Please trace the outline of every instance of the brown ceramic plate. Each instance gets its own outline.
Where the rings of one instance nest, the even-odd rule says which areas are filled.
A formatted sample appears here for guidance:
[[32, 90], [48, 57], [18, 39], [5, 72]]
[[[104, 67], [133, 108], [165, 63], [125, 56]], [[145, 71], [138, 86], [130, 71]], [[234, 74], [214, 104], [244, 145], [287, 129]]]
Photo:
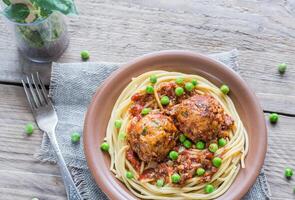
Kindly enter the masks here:
[[225, 65], [206, 56], [186, 51], [163, 51], [142, 56], [128, 63], [112, 74], [96, 92], [90, 105], [86, 116], [84, 128], [84, 148], [88, 165], [91, 172], [97, 184], [106, 194], [111, 200], [131, 200], [136, 198], [120, 181], [115, 178], [113, 174], [109, 171], [110, 159], [108, 155], [101, 152], [98, 146], [103, 142], [108, 121], [114, 104], [121, 92], [131, 80], [131, 78], [148, 71], [161, 69], [171, 71], [175, 71], [200, 75], [206, 78], [218, 86], [225, 82], [230, 87], [231, 91], [229, 95], [233, 101], [249, 135], [249, 151], [245, 162], [246, 168], [241, 170], [234, 182], [226, 193], [217, 199], [219, 200], [240, 199], [249, 189], [254, 183], [259, 173], [264, 161], [267, 145], [267, 134], [263, 112], [256, 97], [239, 75]]

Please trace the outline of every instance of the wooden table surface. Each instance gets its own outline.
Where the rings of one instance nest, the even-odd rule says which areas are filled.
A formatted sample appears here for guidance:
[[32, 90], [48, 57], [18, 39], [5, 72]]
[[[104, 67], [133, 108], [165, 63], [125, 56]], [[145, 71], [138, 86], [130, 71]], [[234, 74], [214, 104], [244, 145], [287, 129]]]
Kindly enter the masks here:
[[[70, 46], [58, 62], [80, 62], [80, 51], [87, 48], [91, 53], [91, 61], [102, 61], [125, 62], [137, 56], [154, 51], [170, 49], [182, 49], [205, 53], [212, 53], [230, 50], [236, 48], [240, 51], [239, 63], [241, 75], [255, 92], [265, 112], [266, 120], [269, 112], [277, 112], [281, 115], [277, 125], [273, 126], [267, 122], [269, 137], [269, 143], [265, 166], [267, 176], [271, 189], [273, 199], [295, 199], [293, 192], [295, 185], [294, 179], [288, 182], [284, 179], [282, 165], [278, 166], [278, 162], [295, 168], [294, 154], [288, 157], [286, 152], [294, 151], [295, 135], [295, 27], [295, 0], [224, 0], [216, 1], [204, 0], [200, 1], [180, 0], [151, 0], [147, 1], [137, 0], [122, 0], [118, 1], [94, 0], [83, 1], [77, 0], [76, 4], [80, 12], [79, 16], [68, 18], [70, 41]], [[29, 62], [19, 54], [15, 42], [2, 17], [0, 21], [0, 165], [0, 199], [30, 199], [35, 196], [44, 199], [67, 199], [58, 168], [53, 165], [36, 161], [33, 156], [39, 146], [42, 136], [39, 131], [28, 138], [23, 131], [25, 123], [33, 121], [20, 81], [23, 75], [39, 70], [43, 78], [48, 84], [50, 75], [50, 64], [39, 65]], [[282, 76], [278, 75], [277, 64], [285, 62], [289, 65], [286, 74]], [[285, 146], [276, 146], [276, 140], [285, 140]]]

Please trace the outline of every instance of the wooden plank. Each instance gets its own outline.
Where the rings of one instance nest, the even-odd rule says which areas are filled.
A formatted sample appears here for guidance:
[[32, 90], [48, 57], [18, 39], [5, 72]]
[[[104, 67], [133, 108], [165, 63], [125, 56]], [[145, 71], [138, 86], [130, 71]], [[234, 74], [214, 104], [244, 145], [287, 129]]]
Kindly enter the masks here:
[[31, 199], [35, 196], [41, 200], [45, 199], [52, 200], [66, 200], [66, 195], [62, 181], [60, 176], [37, 174], [38, 173], [17, 172], [8, 170], [0, 170], [0, 177], [1, 175], [0, 183], [0, 187], [1, 199], [10, 200], [17, 200]]
[[267, 155], [265, 161], [265, 170], [270, 187], [273, 199], [293, 199], [294, 197], [293, 189], [295, 185], [294, 179], [288, 180], [284, 177], [284, 171], [285, 167], [290, 167], [294, 169], [295, 164], [295, 160], [293, 154], [295, 150], [294, 141], [295, 141], [294, 126], [295, 117], [280, 116], [279, 122], [275, 125], [270, 124], [268, 121], [268, 115], [266, 115], [267, 124], [268, 130], [268, 150]]
[[[80, 51], [87, 48], [91, 53], [91, 61], [125, 62], [137, 56], [153, 51], [169, 49], [184, 49], [204, 53], [218, 52], [237, 48], [240, 52], [240, 72], [242, 76], [256, 93], [260, 100], [264, 109], [286, 113], [295, 114], [295, 68], [291, 66], [295, 61], [293, 54], [295, 47], [295, 19], [293, 10], [295, 6], [291, 1], [261, 1], [255, 0], [246, 2], [242, 1], [180, 1], [174, 0], [170, 1], [160, 0], [143, 1], [137, 0], [109, 1], [83, 1], [76, 1], [80, 13], [78, 17], [68, 18], [69, 24], [69, 32], [71, 43], [64, 55], [57, 61], [62, 62], [80, 62]], [[23, 74], [35, 71], [39, 71], [48, 83], [50, 75], [50, 69], [49, 65], [34, 64], [25, 60], [18, 52], [14, 41], [2, 18], [0, 22], [0, 81], [19, 82]], [[278, 74], [276, 64], [287, 61], [289, 68], [283, 77]]]
[[[32, 136], [28, 137], [24, 135], [23, 130], [24, 125], [28, 122], [32, 122], [33, 118], [28, 107], [22, 87], [14, 86], [0, 85], [0, 127], [1, 125], [0, 134], [0, 193], [9, 199], [24, 199], [36, 195], [40, 195], [47, 199], [65, 199], [65, 194], [62, 185], [62, 181], [59, 176], [59, 172], [56, 166], [48, 164], [40, 163], [33, 158], [34, 152], [38, 149], [41, 138], [40, 132], [36, 131]], [[294, 180], [287, 182], [283, 175], [284, 171], [284, 167], [288, 166], [295, 167], [295, 160], [293, 159], [293, 153], [295, 150], [294, 142], [295, 138], [294, 131], [294, 123], [295, 117], [280, 116], [279, 122], [275, 126], [268, 123], [268, 113], [266, 117], [269, 135], [269, 143], [267, 156], [265, 162], [265, 169], [271, 188], [273, 199], [292, 199], [293, 195], [292, 191], [295, 184]], [[16, 192], [18, 196], [13, 196]]]
[[[102, 61], [123, 62], [148, 52], [167, 49], [186, 49], [204, 53], [216, 52], [238, 48], [241, 54], [240, 59], [240, 72], [242, 76], [256, 93], [260, 100], [265, 110], [295, 114], [295, 68], [291, 66], [295, 59], [293, 55], [295, 32], [294, 4], [291, 0], [283, 1], [213, 1], [206, 0], [198, 2], [194, 1], [160, 0], [143, 1], [139, 0], [107, 1], [84, 1], [78, 0], [77, 4], [80, 11], [80, 16], [69, 19], [69, 28], [71, 40], [70, 46], [59, 62], [80, 62], [79, 52], [83, 49], [91, 50], [91, 61]], [[0, 181], [0, 194], [5, 199], [29, 199], [35, 195], [40, 195], [47, 199], [66, 199], [57, 167], [46, 164], [41, 164], [33, 159], [33, 154], [38, 147], [42, 136], [38, 132], [31, 137], [25, 137], [22, 131], [25, 123], [33, 120], [20, 87], [0, 85], [0, 124], [2, 128], [0, 132]], [[279, 124], [272, 126], [268, 125], [270, 135], [269, 140], [269, 150], [266, 160], [266, 171], [271, 187], [273, 199], [292, 199], [292, 189], [294, 185], [294, 180], [288, 183], [283, 176], [283, 168], [288, 165], [294, 166], [291, 151], [293, 147], [294, 117], [281, 117]], [[2, 19], [0, 23], [0, 81], [18, 82], [24, 74], [39, 70], [47, 83], [50, 75], [49, 65], [41, 65], [28, 62], [19, 55], [14, 42]], [[289, 68], [284, 76], [279, 76], [275, 65], [280, 62], [289, 62]], [[49, 190], [47, 188], [56, 188], [56, 192]], [[277, 145], [282, 140], [285, 145]], [[34, 189], [29, 189], [33, 183]]]
[[1, 199], [16, 200], [30, 199], [34, 197], [38, 197], [41, 199], [66, 199], [63, 183], [61, 179], [59, 170], [57, 166], [47, 163], [41, 163], [33, 157], [34, 153], [38, 150], [42, 137], [40, 130], [36, 130], [32, 136], [27, 136], [24, 132], [24, 127], [26, 123], [35, 121], [29, 109], [22, 87], [14, 86], [0, 85], [0, 127], [1, 125], [0, 134], [0, 189]]

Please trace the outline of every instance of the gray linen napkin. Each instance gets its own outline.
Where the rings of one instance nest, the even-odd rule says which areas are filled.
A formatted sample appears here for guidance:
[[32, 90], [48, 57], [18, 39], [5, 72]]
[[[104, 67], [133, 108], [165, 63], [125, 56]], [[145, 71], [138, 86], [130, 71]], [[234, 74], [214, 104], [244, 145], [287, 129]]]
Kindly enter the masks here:
[[[67, 164], [71, 171], [75, 182], [82, 196], [86, 199], [96, 200], [97, 199], [107, 199], [106, 195], [99, 189], [93, 179], [87, 166], [83, 150], [83, 135], [79, 144], [72, 144], [71, 141], [70, 136], [73, 131], [76, 131], [83, 134], [83, 123], [87, 107], [91, 100], [92, 96], [100, 84], [115, 70], [121, 65], [117, 63], [106, 63], [102, 62], [98, 63], [82, 62], [84, 63], [68, 63], [62, 64], [53, 62], [50, 87], [50, 94], [57, 112], [59, 121], [56, 130], [57, 141]], [[246, 200], [252, 200], [257, 199], [261, 200], [266, 199], [270, 199], [270, 190], [263, 170], [262, 170], [255, 184], [243, 199]], [[237, 61], [238, 53], [236, 49], [232, 51], [209, 55], [213, 58], [217, 59], [236, 71], [238, 71], [238, 65]], [[35, 155], [39, 160], [55, 162], [55, 156], [49, 140], [46, 135], [44, 135], [40, 151]]]

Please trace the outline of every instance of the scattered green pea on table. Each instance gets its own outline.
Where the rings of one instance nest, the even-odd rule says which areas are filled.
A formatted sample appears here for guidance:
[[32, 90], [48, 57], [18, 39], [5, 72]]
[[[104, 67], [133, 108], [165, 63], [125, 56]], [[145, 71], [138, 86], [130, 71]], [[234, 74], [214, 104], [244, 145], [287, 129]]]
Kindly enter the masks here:
[[286, 63], [282, 63], [278, 65], [278, 70], [280, 74], [284, 74], [287, 68], [287, 64]]
[[293, 175], [293, 169], [290, 168], [290, 167], [286, 167], [288, 168], [285, 168], [285, 173], [284, 173], [286, 178], [290, 179]]
[[28, 135], [32, 135], [33, 131], [34, 131], [34, 127], [33, 123], [27, 123], [25, 126], [25, 133]]
[[269, 116], [269, 121], [274, 124], [275, 122], [276, 124], [279, 118], [279, 115], [276, 113], [271, 113]]
[[82, 59], [82, 60], [86, 61], [87, 60], [90, 58], [90, 54], [89, 51], [85, 50], [83, 50], [83, 52], [82, 50], [80, 54]]
[[77, 132], [73, 132], [71, 135], [71, 139], [72, 143], [76, 143], [80, 141], [80, 137], [81, 137], [79, 133]]

